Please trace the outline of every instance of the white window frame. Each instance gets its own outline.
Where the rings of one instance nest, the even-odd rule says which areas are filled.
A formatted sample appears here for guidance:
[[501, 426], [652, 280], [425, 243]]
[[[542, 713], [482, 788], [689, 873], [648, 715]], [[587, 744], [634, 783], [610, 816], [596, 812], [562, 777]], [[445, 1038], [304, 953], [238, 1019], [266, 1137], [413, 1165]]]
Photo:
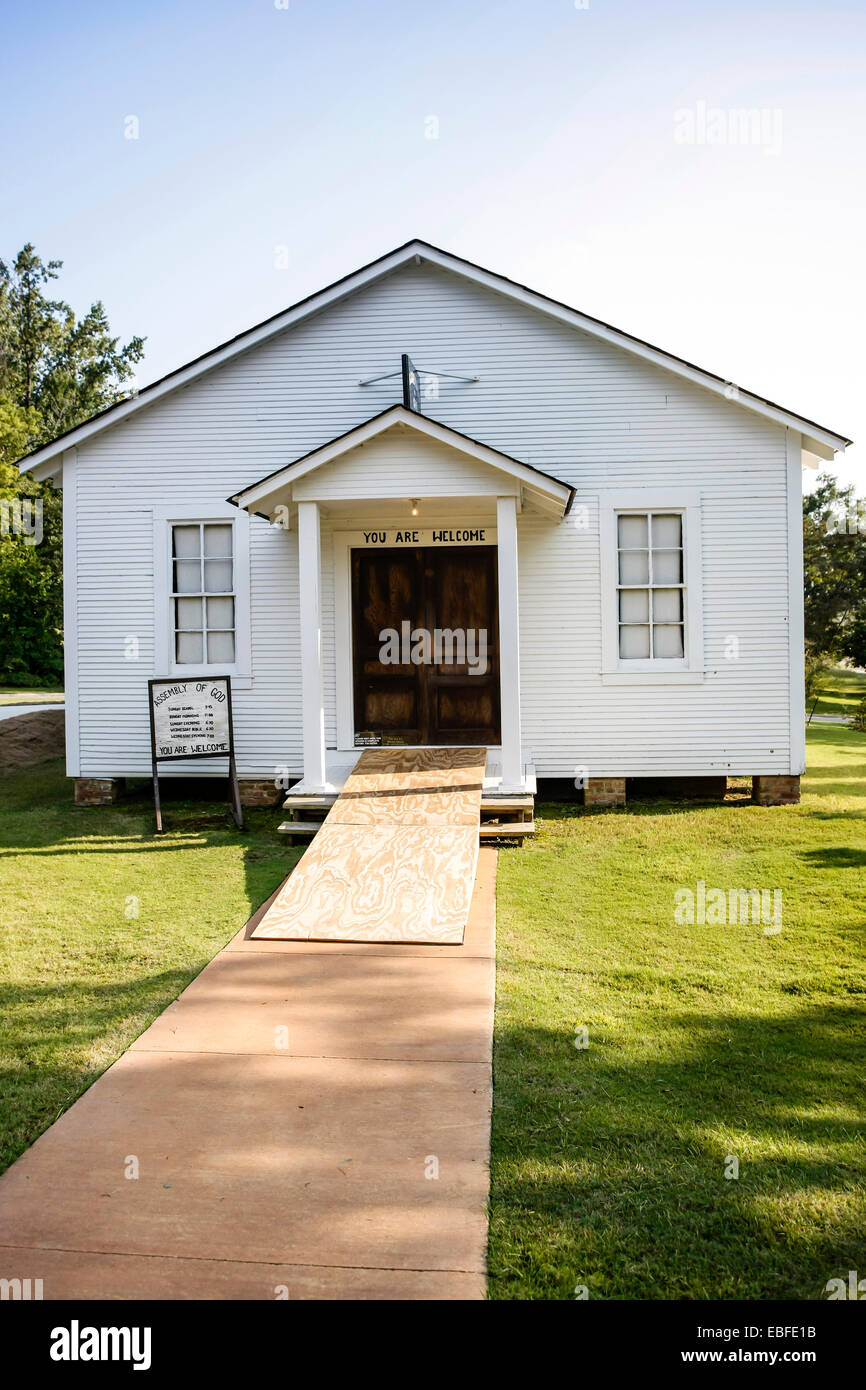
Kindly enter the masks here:
[[[184, 504], [154, 508], [154, 651], [155, 675], [186, 679], [219, 674], [230, 676], [236, 689], [250, 688], [252, 684], [250, 598], [249, 514], [226, 503], [208, 507], [200, 504]], [[172, 571], [172, 526], [192, 523], [231, 523], [233, 530], [233, 574], [235, 609], [235, 661], [231, 663], [178, 664], [175, 658]]]
[[[611, 490], [600, 493], [599, 529], [602, 626], [602, 681], [611, 684], [629, 684], [700, 683], [704, 679], [701, 531], [701, 494], [693, 489], [633, 489], [626, 491]], [[623, 514], [638, 514], [660, 511], [682, 515], [683, 573], [684, 597], [683, 611], [685, 656], [681, 658], [622, 658], [619, 654], [617, 517]]]

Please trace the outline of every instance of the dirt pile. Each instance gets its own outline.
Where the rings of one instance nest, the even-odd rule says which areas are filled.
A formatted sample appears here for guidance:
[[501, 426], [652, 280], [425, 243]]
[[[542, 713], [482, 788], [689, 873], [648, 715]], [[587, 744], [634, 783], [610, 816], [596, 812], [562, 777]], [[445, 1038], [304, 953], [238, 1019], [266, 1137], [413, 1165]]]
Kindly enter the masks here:
[[64, 710], [46, 710], [13, 717], [0, 721], [0, 773], [26, 768], [63, 755], [65, 747], [64, 722]]

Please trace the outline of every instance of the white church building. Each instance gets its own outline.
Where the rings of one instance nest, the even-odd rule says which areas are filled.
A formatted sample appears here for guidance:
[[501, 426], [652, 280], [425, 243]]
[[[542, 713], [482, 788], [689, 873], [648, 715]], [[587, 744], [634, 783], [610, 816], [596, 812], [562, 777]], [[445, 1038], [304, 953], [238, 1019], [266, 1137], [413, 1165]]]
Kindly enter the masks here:
[[[632, 779], [752, 777], [756, 800], [795, 801], [805, 764], [801, 468], [842, 450], [851, 441], [741, 387], [521, 285], [416, 239], [194, 360], [27, 457], [21, 467], [63, 488], [67, 766], [81, 804], [113, 799], [121, 779], [151, 775], [148, 680], [230, 677], [237, 770], [245, 802], [274, 800], [277, 785], [321, 797], [338, 787], [365, 746], [485, 746], [488, 784], [503, 795], [532, 792], [539, 778], [571, 778], [591, 805], [620, 804]], [[171, 763], [160, 775], [225, 776], [225, 760]]]

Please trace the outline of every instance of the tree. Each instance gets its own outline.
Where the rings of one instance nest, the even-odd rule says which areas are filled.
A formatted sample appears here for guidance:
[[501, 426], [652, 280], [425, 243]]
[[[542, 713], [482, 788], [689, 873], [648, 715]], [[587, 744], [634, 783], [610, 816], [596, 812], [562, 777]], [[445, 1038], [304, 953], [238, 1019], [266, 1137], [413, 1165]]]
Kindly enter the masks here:
[[821, 474], [815, 489], [803, 499], [804, 527], [804, 568], [805, 632], [807, 649], [835, 661], [846, 658], [858, 666], [866, 664], [866, 502], [856, 498], [853, 485], [841, 488], [833, 475]]
[[846, 633], [844, 655], [857, 667], [866, 668], [866, 603], [862, 603], [855, 611]]
[[80, 320], [63, 300], [50, 298], [45, 288], [58, 277], [62, 261], [43, 262], [28, 242], [10, 265], [0, 260], [0, 681], [10, 684], [51, 684], [62, 680], [62, 541], [60, 497], [50, 483], [37, 483], [30, 474], [20, 475], [15, 461], [123, 398], [135, 365], [143, 356], [143, 338], [135, 337], [122, 347], [111, 334], [103, 304], [97, 300]]
[[143, 356], [143, 338], [135, 337], [123, 347], [112, 337], [103, 305], [97, 300], [82, 319], [78, 321], [72, 308], [61, 300], [48, 298], [44, 288], [58, 276], [62, 261], [43, 263], [29, 242], [18, 254], [11, 268], [0, 260], [0, 399], [12, 402], [25, 411], [35, 409], [39, 418], [38, 444], [47, 442], [123, 397], [123, 383], [132, 377], [134, 366]]

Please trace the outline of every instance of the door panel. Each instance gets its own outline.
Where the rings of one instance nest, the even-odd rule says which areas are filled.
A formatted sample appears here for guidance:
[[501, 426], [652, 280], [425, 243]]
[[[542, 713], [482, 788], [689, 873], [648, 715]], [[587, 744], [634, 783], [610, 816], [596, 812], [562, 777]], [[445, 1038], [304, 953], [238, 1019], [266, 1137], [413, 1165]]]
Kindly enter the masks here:
[[383, 664], [380, 659], [381, 631], [392, 627], [399, 632], [403, 621], [408, 619], [414, 628], [420, 623], [423, 613], [419, 552], [409, 550], [365, 550], [352, 551], [353, 650], [356, 742], [366, 740], [413, 744], [423, 742], [421, 691], [417, 668], [412, 665]]
[[[370, 742], [420, 744], [484, 744], [500, 742], [498, 622], [496, 547], [467, 547], [352, 551], [353, 652], [356, 744]], [[404, 621], [410, 623], [410, 632], [423, 627], [433, 636], [439, 629], [440, 649], [430, 663], [387, 664], [381, 661], [382, 630], [401, 632]]]
[[429, 551], [425, 553], [425, 592], [428, 600], [429, 626], [442, 630], [446, 652], [448, 632], [469, 634], [463, 653], [452, 643], [450, 655], [466, 658], [431, 666], [427, 672], [429, 742], [434, 743], [496, 743], [500, 742], [497, 575], [495, 547], [471, 547]]

